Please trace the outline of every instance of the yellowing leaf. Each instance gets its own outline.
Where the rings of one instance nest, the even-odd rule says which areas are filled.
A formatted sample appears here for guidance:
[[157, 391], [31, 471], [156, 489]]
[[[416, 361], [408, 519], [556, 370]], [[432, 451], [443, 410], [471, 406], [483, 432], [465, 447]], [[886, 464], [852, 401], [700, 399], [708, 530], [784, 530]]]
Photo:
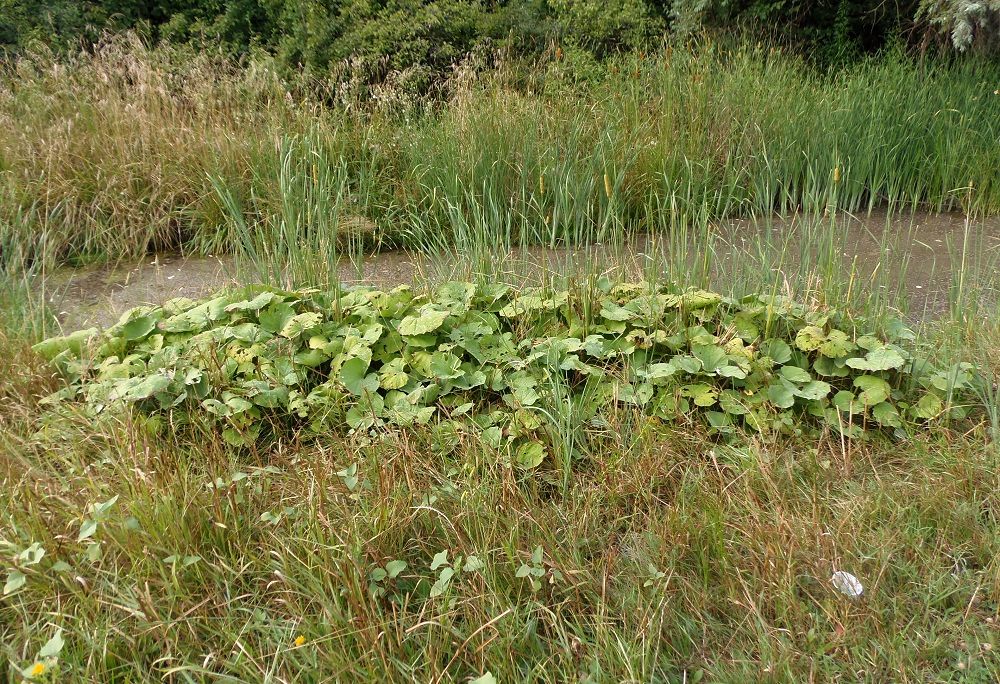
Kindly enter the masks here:
[[398, 329], [401, 335], [410, 336], [426, 334], [438, 329], [444, 322], [451, 313], [446, 309], [438, 308], [432, 305], [425, 305], [420, 309], [418, 314], [407, 316], [401, 322]]
[[815, 326], [807, 326], [800, 329], [796, 335], [795, 342], [797, 348], [804, 351], [813, 351], [819, 348], [826, 338], [826, 335], [822, 328]]
[[305, 312], [291, 317], [283, 326], [279, 334], [283, 337], [291, 339], [299, 336], [317, 326], [322, 322], [323, 317], [320, 313], [314, 312]]
[[824, 357], [835, 358], [839, 358], [847, 355], [855, 349], [855, 345], [850, 340], [847, 334], [840, 330], [834, 329], [827, 335], [825, 340], [819, 347], [819, 351]]
[[380, 382], [381, 387], [388, 390], [399, 389], [405, 386], [409, 379], [407, 373], [403, 370], [404, 362], [401, 358], [396, 358], [381, 368], [379, 372]]

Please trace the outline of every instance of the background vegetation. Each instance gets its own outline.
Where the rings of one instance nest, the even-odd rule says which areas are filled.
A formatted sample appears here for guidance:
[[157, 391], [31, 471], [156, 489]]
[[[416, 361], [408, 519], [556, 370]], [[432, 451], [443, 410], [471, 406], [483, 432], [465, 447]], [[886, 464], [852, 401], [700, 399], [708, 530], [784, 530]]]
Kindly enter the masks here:
[[0, 4], [0, 45], [16, 52], [37, 39], [66, 49], [94, 43], [104, 29], [136, 29], [151, 42], [190, 43], [200, 48], [221, 46], [231, 57], [259, 49], [275, 54], [280, 64], [321, 73], [340, 60], [355, 59], [376, 75], [390, 69], [415, 68], [438, 73], [470, 52], [504, 46], [517, 56], [538, 54], [552, 42], [600, 56], [625, 49], [640, 49], [659, 42], [666, 33], [684, 37], [704, 28], [759, 32], [802, 48], [818, 64], [837, 64], [897, 43], [924, 50], [933, 45], [985, 51], [995, 48], [1000, 8], [996, 1], [932, 0], [879, 1], [873, 0], [612, 0], [380, 0], [244, 0], [222, 3], [215, 0], [158, 1], [110, 0], [82, 3], [69, 1], [5, 0]]
[[266, 57], [239, 64], [173, 47], [148, 48], [124, 36], [101, 43], [88, 53], [62, 58], [43, 52], [23, 56], [0, 70], [0, 236], [5, 264], [122, 258], [161, 248], [203, 253], [232, 251], [240, 224], [262, 235], [290, 224], [311, 225], [314, 232], [364, 223], [367, 241], [412, 246], [428, 237], [457, 243], [477, 231], [509, 244], [565, 244], [722, 218], [802, 210], [822, 213], [831, 207], [863, 212], [880, 205], [987, 213], [1000, 211], [1000, 185], [993, 170], [1000, 167], [1000, 64], [977, 59], [919, 64], [897, 51], [825, 75], [780, 49], [713, 43], [624, 55], [591, 67], [555, 54], [532, 70], [457, 68], [433, 95], [420, 96], [391, 80], [376, 86], [337, 76], [302, 90], [285, 80]]

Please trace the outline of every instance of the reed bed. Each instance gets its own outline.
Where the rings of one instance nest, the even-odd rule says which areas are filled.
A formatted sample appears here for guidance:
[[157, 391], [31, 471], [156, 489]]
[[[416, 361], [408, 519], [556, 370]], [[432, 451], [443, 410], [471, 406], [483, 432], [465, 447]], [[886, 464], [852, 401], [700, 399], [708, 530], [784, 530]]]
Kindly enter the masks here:
[[584, 79], [556, 59], [480, 72], [463, 67], [431, 97], [410, 97], [389, 87], [361, 90], [349, 81], [289, 82], [262, 56], [238, 64], [169, 47], [150, 49], [129, 38], [110, 39], [91, 54], [58, 59], [40, 52], [3, 66], [0, 76], [0, 237], [6, 264], [20, 260], [111, 261], [162, 249], [208, 254], [235, 250], [239, 222], [264, 235], [292, 216], [328, 216], [324, 232], [365, 224], [365, 240], [380, 246], [420, 245], [428, 240], [460, 246], [474, 240], [512, 244], [575, 244], [619, 238], [623, 233], [676, 228], [729, 217], [801, 212], [823, 215], [833, 209], [864, 213], [881, 206], [990, 214], [1000, 211], [1000, 190], [993, 170], [1000, 167], [1000, 67], [986, 62], [922, 63], [892, 52], [832, 74], [819, 74], [792, 55], [756, 46], [730, 47], [709, 43], [617, 58]]

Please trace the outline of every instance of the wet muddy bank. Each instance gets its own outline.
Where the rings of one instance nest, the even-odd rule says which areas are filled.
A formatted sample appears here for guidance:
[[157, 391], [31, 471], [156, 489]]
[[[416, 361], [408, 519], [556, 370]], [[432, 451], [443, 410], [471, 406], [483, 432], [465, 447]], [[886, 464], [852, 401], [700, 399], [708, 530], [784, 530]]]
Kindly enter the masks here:
[[[433, 256], [399, 251], [343, 257], [338, 269], [344, 283], [365, 283], [385, 288], [403, 284], [471, 277], [474, 272], [489, 271], [489, 276], [517, 283], [537, 284], [548, 277], [579, 276], [601, 271], [620, 278], [639, 278], [679, 268], [702, 272], [710, 285], [724, 291], [734, 282], [756, 278], [786, 282], [791, 289], [822, 278], [832, 263], [844, 278], [857, 279], [858, 287], [892, 289], [887, 295], [904, 305], [911, 317], [929, 317], [946, 311], [958, 287], [974, 289], [988, 299], [998, 292], [997, 269], [1000, 259], [1000, 217], [977, 222], [958, 215], [907, 215], [892, 218], [878, 213], [860, 218], [841, 216], [835, 220], [792, 218], [763, 222], [733, 221], [711, 227], [711, 234], [692, 237], [687, 247], [668, 236], [647, 234], [634, 236], [615, 245], [589, 245], [573, 249], [532, 247]], [[62, 269], [47, 278], [44, 285], [47, 302], [65, 329], [113, 323], [126, 309], [145, 304], [158, 304], [175, 297], [199, 298], [241, 282], [235, 260], [230, 256], [194, 257], [163, 254], [113, 266]]]

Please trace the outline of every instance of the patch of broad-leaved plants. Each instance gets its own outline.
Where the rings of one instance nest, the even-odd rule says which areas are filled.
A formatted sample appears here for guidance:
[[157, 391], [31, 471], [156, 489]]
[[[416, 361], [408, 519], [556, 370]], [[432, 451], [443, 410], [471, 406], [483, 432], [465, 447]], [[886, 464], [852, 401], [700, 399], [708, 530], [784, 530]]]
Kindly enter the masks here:
[[976, 380], [970, 363], [940, 369], [916, 353], [913, 333], [898, 321], [869, 326], [833, 311], [813, 309], [782, 296], [749, 296], [736, 300], [712, 292], [639, 282], [618, 284], [602, 281], [590, 292], [533, 289], [518, 291], [502, 285], [449, 282], [427, 296], [402, 286], [387, 292], [361, 286], [329, 292], [256, 287], [199, 302], [183, 299], [127, 311], [116, 325], [102, 332], [92, 329], [44, 341], [34, 348], [59, 368], [67, 385], [47, 399], [56, 412], [71, 403], [93, 415], [131, 405], [147, 414], [186, 412], [209, 416], [226, 442], [245, 446], [292, 432], [304, 436], [430, 424], [443, 434], [473, 433], [524, 469], [539, 466], [551, 453], [546, 423], [555, 417], [543, 405], [547, 390], [557, 382], [583, 420], [593, 420], [616, 405], [628, 405], [667, 422], [698, 418], [720, 435], [745, 430], [767, 433], [830, 429], [856, 439], [876, 429], [905, 434], [926, 421], [963, 416], [968, 392]]

